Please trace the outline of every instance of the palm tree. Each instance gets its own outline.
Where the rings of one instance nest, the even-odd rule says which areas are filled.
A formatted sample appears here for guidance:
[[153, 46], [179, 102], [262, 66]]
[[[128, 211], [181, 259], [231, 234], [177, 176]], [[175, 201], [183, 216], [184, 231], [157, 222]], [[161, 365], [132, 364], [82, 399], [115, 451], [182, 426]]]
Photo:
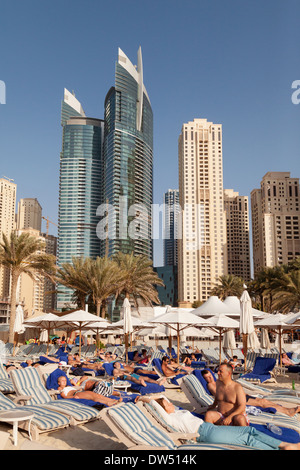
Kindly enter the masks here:
[[152, 303], [159, 303], [158, 293], [155, 287], [157, 285], [164, 286], [163, 282], [153, 270], [152, 263], [145, 255], [140, 255], [134, 256], [133, 253], [129, 254], [126, 254], [119, 252], [114, 259], [121, 269], [123, 276], [123, 280], [117, 292], [117, 297], [123, 295], [128, 298], [132, 298], [136, 307], [138, 307], [138, 302], [139, 297], [146, 305], [152, 305]]
[[276, 287], [279, 280], [280, 283], [280, 280], [284, 274], [284, 269], [280, 266], [276, 266], [274, 267], [265, 267], [255, 274], [255, 278], [251, 285], [252, 290], [260, 297], [261, 301], [261, 306], [262, 310], [271, 313], [274, 309], [273, 298], [274, 290]]
[[289, 273], [284, 273], [281, 278], [276, 280], [276, 284], [274, 284], [273, 297], [273, 304], [274, 308], [279, 310], [283, 313], [288, 313], [295, 309], [299, 310], [300, 306], [300, 270], [293, 270]]
[[124, 281], [124, 273], [118, 264], [113, 260], [107, 257], [97, 257], [96, 260], [92, 260], [89, 267], [87, 281], [92, 299], [96, 306], [97, 315], [100, 316], [105, 317], [107, 299], [111, 296], [116, 294], [120, 288], [120, 286]]
[[218, 296], [222, 300], [229, 296], [235, 296], [240, 297], [243, 291], [243, 280], [237, 276], [231, 275], [223, 275], [218, 278], [218, 285], [212, 289], [211, 294]]
[[17, 284], [20, 275], [23, 273], [27, 274], [31, 279], [36, 280], [39, 273], [47, 276], [53, 280], [55, 269], [55, 257], [49, 254], [43, 253], [44, 243], [40, 240], [24, 232], [19, 236], [13, 231], [8, 239], [3, 233], [3, 240], [0, 244], [0, 264], [9, 270], [11, 278], [10, 312], [9, 337], [9, 342], [14, 342], [14, 326], [16, 314], [16, 306]]
[[87, 299], [90, 293], [90, 289], [89, 285], [87, 281], [89, 271], [92, 260], [89, 258], [78, 257], [80, 258], [72, 257], [72, 263], [63, 263], [61, 267], [57, 270], [56, 281], [61, 284], [69, 288], [73, 289], [73, 299], [82, 310], [84, 310]]

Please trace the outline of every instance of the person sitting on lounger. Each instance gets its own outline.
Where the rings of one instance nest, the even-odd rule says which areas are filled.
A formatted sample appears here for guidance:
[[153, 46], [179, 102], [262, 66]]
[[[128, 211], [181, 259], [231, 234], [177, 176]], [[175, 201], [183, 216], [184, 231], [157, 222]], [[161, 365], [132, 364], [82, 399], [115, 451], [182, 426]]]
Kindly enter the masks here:
[[246, 426], [250, 424], [246, 413], [246, 395], [242, 387], [239, 383], [232, 381], [232, 374], [233, 370], [229, 363], [222, 363], [218, 369], [218, 379], [216, 383], [215, 399], [213, 404], [209, 407], [205, 415], [205, 421], [218, 425], [223, 425]]
[[96, 393], [92, 391], [86, 391], [81, 388], [73, 385], [71, 386], [67, 386], [67, 379], [64, 375], [58, 378], [58, 386], [59, 384], [58, 390], [60, 390], [60, 394], [62, 398], [71, 399], [71, 398], [80, 399], [86, 399], [91, 400], [96, 402], [100, 402], [108, 406], [111, 406], [118, 403], [123, 400], [121, 396], [120, 396], [119, 400], [110, 398]]
[[133, 372], [126, 372], [125, 367], [122, 368], [122, 366], [120, 362], [116, 362], [114, 363], [113, 376], [116, 378], [120, 378], [125, 380], [129, 380], [137, 384], [142, 385], [146, 387], [147, 383], [146, 382], [150, 383], [154, 383], [160, 385], [164, 384], [162, 383], [167, 379], [163, 378], [160, 378], [156, 380], [150, 378], [145, 376], [142, 377], [142, 376]]
[[[246, 405], [264, 408], [268, 408], [270, 407], [274, 408], [279, 412], [281, 412], [290, 416], [294, 416], [295, 414], [300, 412], [300, 406], [295, 407], [291, 408], [284, 407], [271, 401], [264, 398], [260, 398], [251, 396], [246, 394]], [[207, 387], [213, 397], [216, 395], [216, 383], [210, 371], [206, 370], [201, 371], [203, 377], [207, 383]]]
[[[255, 427], [231, 426], [215, 426], [214, 424], [205, 422], [202, 419], [195, 416], [189, 411], [176, 408], [170, 401], [163, 397], [154, 401], [161, 406], [163, 417], [168, 424], [173, 427], [179, 432], [184, 433], [193, 433], [199, 435], [194, 439], [198, 442], [201, 442], [233, 445], [231, 444], [245, 445], [264, 450], [300, 450], [300, 443], [294, 444], [281, 441], [259, 431]], [[154, 400], [147, 397], [143, 396], [138, 396], [136, 401], [142, 400], [151, 404]]]
[[229, 364], [233, 367], [233, 369], [236, 367], [242, 366], [242, 363], [239, 362], [237, 356], [233, 356], [233, 358], [229, 360]]

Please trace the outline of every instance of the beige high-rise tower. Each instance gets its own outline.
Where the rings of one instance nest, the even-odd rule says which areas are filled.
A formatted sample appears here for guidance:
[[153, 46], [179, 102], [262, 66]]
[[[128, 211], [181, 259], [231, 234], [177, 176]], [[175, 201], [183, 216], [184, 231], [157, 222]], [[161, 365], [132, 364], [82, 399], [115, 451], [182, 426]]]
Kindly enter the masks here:
[[179, 306], [188, 307], [198, 300], [203, 301], [207, 299], [219, 276], [227, 274], [226, 221], [225, 217], [223, 191], [222, 144], [222, 126], [203, 119], [195, 119], [194, 121], [184, 124], [179, 139], [179, 201], [182, 212], [182, 232], [179, 241], [178, 283], [179, 297]]
[[254, 273], [258, 271], [263, 267], [271, 267], [287, 263], [300, 255], [300, 237], [299, 233], [300, 225], [299, 194], [299, 178], [290, 178], [290, 172], [267, 172], [262, 179], [260, 189], [254, 189], [251, 193], [252, 230], [253, 246]]
[[240, 196], [238, 192], [236, 192], [231, 189], [224, 189], [224, 206], [226, 214], [227, 238], [228, 273], [239, 277], [248, 283], [251, 279], [250, 256], [249, 225], [249, 211], [248, 196]]
[[42, 212], [42, 208], [40, 204], [36, 198], [24, 198], [19, 201], [18, 205], [17, 224], [17, 229], [22, 230], [30, 228], [36, 230], [41, 231]]
[[[4, 234], [9, 238], [11, 233], [15, 228], [15, 217], [16, 195], [17, 185], [11, 180], [4, 177], [0, 179], [0, 236], [2, 242], [2, 235]], [[6, 268], [0, 267], [0, 299], [4, 299], [9, 296], [10, 282], [10, 276], [8, 271]]]

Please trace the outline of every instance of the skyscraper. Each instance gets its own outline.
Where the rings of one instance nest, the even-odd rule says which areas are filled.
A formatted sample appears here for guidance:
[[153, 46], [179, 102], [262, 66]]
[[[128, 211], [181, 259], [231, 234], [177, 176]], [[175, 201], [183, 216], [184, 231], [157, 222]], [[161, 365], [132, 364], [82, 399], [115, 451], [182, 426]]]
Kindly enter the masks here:
[[35, 229], [36, 230], [41, 231], [42, 213], [42, 208], [37, 199], [35, 198], [22, 198], [18, 203], [17, 226], [17, 230], [23, 230], [29, 228]]
[[[2, 242], [3, 233], [9, 238], [13, 230], [15, 230], [15, 218], [16, 196], [17, 185], [9, 178], [4, 177], [0, 179], [0, 237]], [[0, 299], [7, 298], [10, 294], [10, 274], [8, 269], [0, 266]]]
[[152, 259], [151, 214], [151, 207], [153, 196], [152, 184], [153, 162], [153, 116], [150, 101], [143, 80], [143, 69], [141, 47], [138, 51], [137, 67], [135, 67], [121, 49], [118, 50], [118, 58], [115, 71], [115, 85], [108, 92], [105, 99], [105, 117], [103, 176], [102, 182], [103, 196], [102, 203], [107, 205], [108, 215], [102, 219], [103, 225], [107, 225], [107, 237], [99, 236], [102, 240], [102, 254], [106, 253], [110, 256], [119, 251], [126, 253], [143, 254]]
[[177, 266], [178, 264], [178, 217], [180, 212], [179, 199], [179, 190], [175, 190], [169, 189], [164, 195], [164, 262], [164, 266]]
[[195, 301], [203, 301], [207, 299], [219, 276], [227, 274], [226, 220], [224, 208], [223, 185], [222, 150], [222, 128], [220, 124], [215, 124], [204, 119], [194, 119], [194, 121], [184, 124], [179, 138], [179, 196], [182, 213], [182, 232], [179, 239], [178, 283], [179, 299], [179, 306], [190, 306]]
[[[65, 89], [61, 115], [61, 123], [63, 128], [62, 149], [60, 160], [59, 213], [58, 222], [58, 265], [68, 262], [72, 262], [72, 257], [95, 257], [100, 255], [100, 242], [97, 236], [96, 229], [99, 219], [96, 214], [97, 209], [101, 202], [100, 182], [101, 178], [101, 164], [104, 126], [103, 120], [86, 117], [81, 105], [74, 95]], [[57, 301], [57, 307], [61, 308], [71, 301], [72, 291], [60, 285]]]
[[299, 178], [292, 178], [289, 172], [269, 172], [264, 175], [261, 182], [260, 189], [254, 189], [251, 193], [252, 230], [253, 248], [254, 273], [265, 267], [273, 267], [277, 265], [286, 264], [300, 255], [300, 231], [299, 186]]
[[238, 192], [236, 192], [231, 189], [224, 189], [224, 204], [226, 215], [227, 237], [228, 269], [228, 273], [239, 277], [248, 283], [251, 279], [250, 258], [249, 224], [249, 213], [248, 196], [240, 196]]

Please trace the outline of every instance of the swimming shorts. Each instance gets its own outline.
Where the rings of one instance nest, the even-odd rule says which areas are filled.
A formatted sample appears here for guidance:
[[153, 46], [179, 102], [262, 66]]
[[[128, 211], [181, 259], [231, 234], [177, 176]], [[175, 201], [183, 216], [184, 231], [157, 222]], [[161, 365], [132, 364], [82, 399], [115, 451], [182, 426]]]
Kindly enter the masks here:
[[[244, 418], [245, 416], [246, 422], [246, 426], [249, 426], [250, 425], [250, 421], [246, 413], [243, 413]], [[223, 414], [217, 411], [217, 412], [220, 416], [222, 422], [226, 417]]]

